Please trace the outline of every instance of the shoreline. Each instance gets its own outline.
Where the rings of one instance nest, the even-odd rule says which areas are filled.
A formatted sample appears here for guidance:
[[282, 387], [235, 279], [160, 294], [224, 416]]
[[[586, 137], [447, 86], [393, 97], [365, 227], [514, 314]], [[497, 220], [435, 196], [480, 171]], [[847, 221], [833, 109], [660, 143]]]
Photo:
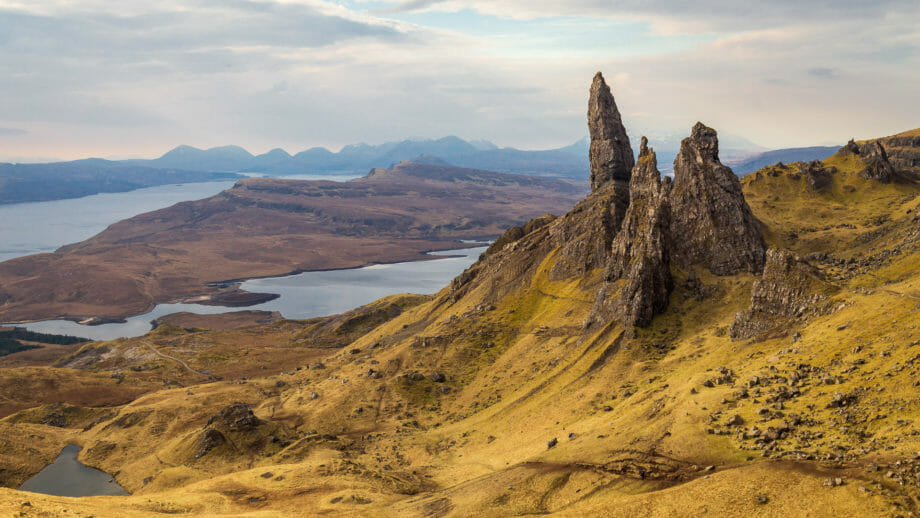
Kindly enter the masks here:
[[[104, 316], [94, 315], [86, 316], [62, 315], [46, 318], [20, 319], [0, 322], [0, 326], [17, 326], [52, 321], [66, 321], [88, 327], [110, 324], [127, 324], [129, 319], [151, 313], [161, 304], [191, 304], [205, 306], [243, 309], [265, 303], [279, 298], [281, 294], [248, 292], [239, 288], [245, 281], [289, 277], [307, 273], [357, 270], [377, 265], [386, 265], [432, 261], [443, 259], [463, 257], [463, 255], [432, 255], [438, 252], [447, 252], [455, 250], [465, 250], [485, 246], [492, 241], [482, 240], [453, 241], [443, 248], [434, 248], [419, 253], [419, 258], [412, 260], [373, 261], [358, 266], [335, 268], [300, 269], [279, 275], [254, 276], [206, 283], [205, 286], [216, 288], [228, 288], [235, 284], [237, 288], [212, 294], [205, 293], [181, 298], [171, 298], [163, 300], [154, 300], [145, 305], [143, 311]], [[231, 304], [214, 301], [215, 297], [232, 297], [234, 296], [258, 296], [252, 302], [241, 304]], [[93, 323], [83, 323], [93, 319]], [[467, 246], [455, 246], [459, 244]]]

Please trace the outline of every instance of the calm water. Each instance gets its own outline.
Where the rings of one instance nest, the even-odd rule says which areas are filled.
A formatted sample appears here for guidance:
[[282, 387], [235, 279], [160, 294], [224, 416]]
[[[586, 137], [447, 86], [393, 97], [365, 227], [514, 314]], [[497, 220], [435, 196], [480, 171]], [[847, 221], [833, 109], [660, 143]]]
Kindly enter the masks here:
[[[107, 193], [72, 199], [4, 205], [0, 205], [0, 261], [37, 253], [51, 252], [64, 245], [84, 240], [100, 232], [113, 223], [143, 213], [170, 206], [179, 202], [206, 198], [233, 186], [233, 181], [165, 185], [121, 193]], [[330, 180], [345, 181], [358, 176], [298, 175], [298, 179]]]
[[17, 325], [38, 332], [75, 335], [97, 340], [139, 336], [151, 330], [150, 321], [164, 315], [184, 311], [202, 314], [211, 314], [243, 310], [279, 311], [286, 318], [301, 319], [334, 314], [349, 310], [388, 295], [407, 292], [427, 294], [437, 292], [477, 259], [486, 247], [476, 247], [467, 249], [436, 252], [431, 255], [454, 256], [435, 260], [377, 265], [355, 269], [308, 272], [296, 275], [246, 281], [241, 285], [246, 291], [277, 293], [281, 297], [262, 304], [240, 308], [233, 308], [187, 304], [160, 304], [150, 313], [128, 318], [125, 324], [107, 324], [96, 326], [84, 326], [70, 321], [56, 320]]
[[20, 490], [59, 496], [79, 497], [88, 496], [107, 495], [122, 496], [130, 494], [113, 479], [111, 475], [97, 469], [84, 465], [77, 460], [77, 455], [81, 448], [72, 444], [66, 446], [54, 462], [26, 481], [19, 488]]

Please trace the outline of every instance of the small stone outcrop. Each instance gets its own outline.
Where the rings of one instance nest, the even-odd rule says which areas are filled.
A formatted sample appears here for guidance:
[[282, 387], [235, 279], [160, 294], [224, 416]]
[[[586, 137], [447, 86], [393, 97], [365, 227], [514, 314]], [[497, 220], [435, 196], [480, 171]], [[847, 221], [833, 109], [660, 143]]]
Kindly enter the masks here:
[[267, 457], [271, 456], [290, 444], [296, 433], [288, 430], [278, 423], [261, 419], [254, 415], [251, 405], [241, 402], [236, 402], [225, 407], [208, 419], [201, 431], [192, 435], [193, 440], [190, 446], [191, 460], [218, 455], [229, 455], [238, 456], [242, 454], [251, 455], [255, 454]]
[[841, 147], [838, 151], [838, 155], [855, 154], [859, 155], [860, 150], [854, 139], [850, 139], [847, 144]]
[[822, 314], [829, 310], [828, 298], [837, 289], [825, 281], [818, 269], [789, 251], [777, 249], [769, 249], [766, 255], [767, 259], [762, 277], [754, 283], [750, 308], [737, 313], [730, 329], [730, 336], [734, 339], [743, 339], [784, 334], [789, 330], [790, 324], [813, 315]]
[[717, 275], [729, 275], [745, 272], [758, 274], [763, 270], [766, 247], [759, 225], [743, 196], [740, 181], [731, 169], [721, 164], [718, 154], [718, 140], [716, 131], [698, 122], [693, 128], [690, 137], [683, 140], [674, 164], [674, 182], [671, 191], [671, 235], [681, 237], [673, 241], [672, 258], [682, 265], [701, 264]]
[[217, 425], [233, 431], [249, 431], [255, 429], [264, 422], [255, 416], [248, 404], [244, 403], [238, 402], [224, 408], [216, 415], [210, 418], [207, 425]]
[[824, 191], [831, 184], [832, 178], [832, 174], [837, 170], [833, 167], [825, 167], [822, 162], [817, 160], [807, 163], [799, 162], [795, 164], [798, 169], [798, 173], [804, 177], [814, 191]]
[[625, 128], [622, 123], [620, 114], [612, 94], [601, 73], [599, 71], [594, 77], [590, 90], [588, 109], [588, 124], [591, 141], [589, 154], [590, 162], [590, 179], [592, 192], [611, 181], [626, 183], [630, 181], [630, 176], [635, 160]]

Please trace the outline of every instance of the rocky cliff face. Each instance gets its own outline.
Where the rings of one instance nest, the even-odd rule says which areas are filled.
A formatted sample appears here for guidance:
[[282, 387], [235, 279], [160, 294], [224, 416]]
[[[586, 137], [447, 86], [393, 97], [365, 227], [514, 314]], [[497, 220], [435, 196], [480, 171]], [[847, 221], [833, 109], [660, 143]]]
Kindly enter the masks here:
[[718, 154], [718, 140], [716, 131], [698, 122], [693, 128], [690, 137], [683, 140], [680, 151], [674, 163], [674, 184], [671, 195], [672, 218], [671, 229], [672, 235], [681, 237], [673, 242], [675, 260], [684, 265], [701, 264], [717, 275], [729, 275], [741, 272], [760, 273], [764, 266], [766, 246], [758, 224], [744, 198], [739, 180], [731, 169], [721, 164]]
[[628, 183], [635, 160], [625, 128], [613, 96], [601, 73], [597, 72], [591, 85], [588, 109], [588, 123], [591, 140], [590, 149], [590, 161], [591, 187], [593, 192], [610, 181]]
[[897, 170], [911, 174], [914, 179], [920, 178], [920, 130], [914, 130], [889, 137], [881, 139], [879, 139], [887, 154], [888, 160]]

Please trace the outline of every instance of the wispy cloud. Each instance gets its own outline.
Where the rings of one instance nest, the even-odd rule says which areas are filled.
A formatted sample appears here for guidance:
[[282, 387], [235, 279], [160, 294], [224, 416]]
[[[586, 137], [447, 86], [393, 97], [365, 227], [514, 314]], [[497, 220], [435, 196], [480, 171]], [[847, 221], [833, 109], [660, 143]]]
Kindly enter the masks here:
[[807, 70], [810, 75], [824, 79], [831, 79], [838, 76], [838, 72], [836, 69], [825, 67], [814, 67]]
[[0, 137], [20, 136], [29, 133], [23, 129], [15, 128], [8, 128], [0, 127]]

